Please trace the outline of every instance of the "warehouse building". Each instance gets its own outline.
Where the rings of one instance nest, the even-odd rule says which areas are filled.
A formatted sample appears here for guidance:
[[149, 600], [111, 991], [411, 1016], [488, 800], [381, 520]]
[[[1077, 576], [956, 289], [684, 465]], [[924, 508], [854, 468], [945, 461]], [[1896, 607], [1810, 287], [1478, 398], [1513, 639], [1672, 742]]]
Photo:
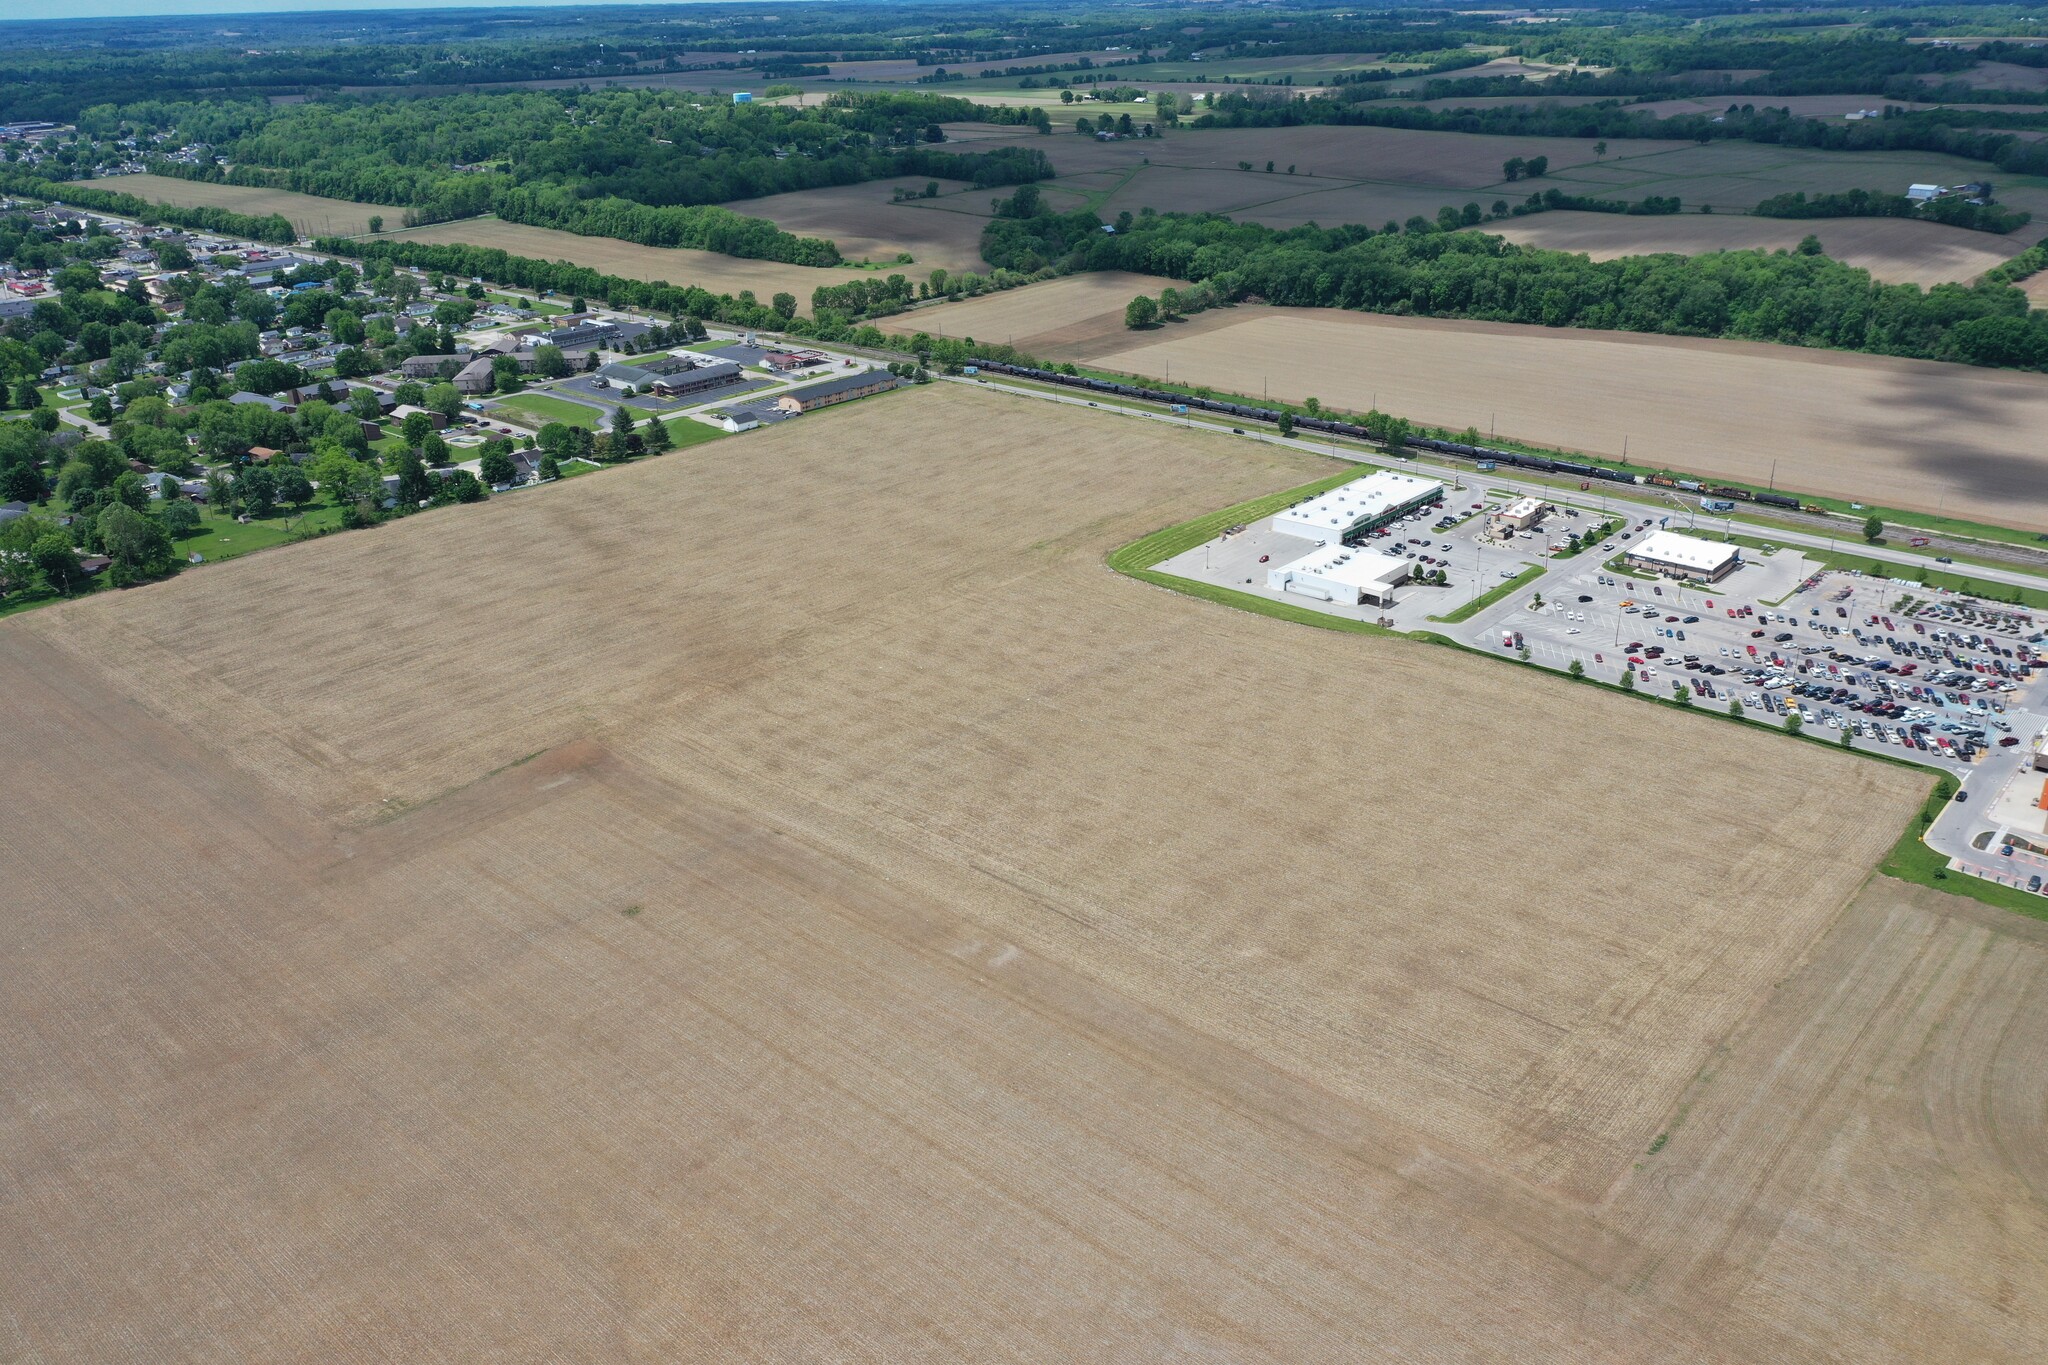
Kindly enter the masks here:
[[1488, 519], [1488, 533], [1497, 537], [1507, 533], [1529, 530], [1539, 522], [1548, 506], [1540, 499], [1530, 496], [1517, 499], [1491, 514]]
[[1649, 570], [1668, 577], [1718, 582], [1741, 566], [1740, 550], [1737, 546], [1704, 540], [1667, 531], [1659, 531], [1649, 536], [1628, 551], [1626, 561], [1630, 566]]
[[1341, 544], [1442, 499], [1443, 484], [1410, 475], [1382, 471], [1346, 484], [1275, 515], [1273, 530], [1324, 544]]
[[1341, 605], [1368, 604], [1383, 607], [1393, 606], [1395, 588], [1408, 580], [1413, 567], [1410, 560], [1362, 548], [1333, 543], [1324, 545], [1300, 559], [1268, 570], [1268, 586], [1271, 591], [1292, 593]]

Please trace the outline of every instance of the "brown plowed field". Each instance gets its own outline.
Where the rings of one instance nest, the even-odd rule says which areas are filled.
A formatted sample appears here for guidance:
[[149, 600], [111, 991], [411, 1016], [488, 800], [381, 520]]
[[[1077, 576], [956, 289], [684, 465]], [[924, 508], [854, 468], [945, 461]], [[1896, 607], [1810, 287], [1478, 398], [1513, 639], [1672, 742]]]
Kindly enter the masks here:
[[728, 202], [722, 207], [744, 215], [769, 219], [788, 232], [833, 240], [846, 258], [888, 264], [902, 251], [913, 255], [913, 264], [904, 268], [923, 278], [935, 267], [955, 273], [987, 271], [979, 250], [980, 233], [990, 213], [989, 201], [1010, 191], [977, 191], [960, 181], [941, 181], [939, 197], [894, 203], [891, 197], [899, 187], [921, 192], [929, 181], [923, 177], [909, 177]]
[[1419, 643], [1330, 635], [1166, 594], [1105, 572], [1105, 550], [1152, 527], [1322, 472], [1318, 463], [1244, 443], [951, 386], [854, 404], [723, 446], [260, 556], [0, 624], [0, 825], [14, 871], [0, 931], [0, 1355], [27, 1360], [1244, 1360], [1808, 1361], [1960, 1341], [1980, 1360], [2038, 1357], [2043, 973], [2038, 936], [1893, 891], [1841, 912], [1922, 786], [1902, 770], [1539, 678]]
[[282, 214], [303, 235], [356, 235], [368, 232], [368, 216], [380, 215], [391, 228], [401, 223], [404, 209], [308, 195], [290, 191], [201, 182], [151, 174], [136, 174], [72, 183], [178, 206], [219, 208], [250, 215]]
[[1124, 311], [1134, 294], [1158, 295], [1161, 289], [1180, 283], [1166, 278], [1123, 272], [1098, 272], [1062, 277], [1020, 289], [918, 309], [878, 321], [878, 327], [907, 335], [917, 333], [1013, 345], [1035, 356], [1116, 344], [1133, 335], [1124, 326]]
[[[1996, 524], [2048, 531], [2048, 459], [2035, 436], [2048, 422], [2048, 376], [1761, 344], [1299, 309], [1242, 307], [1212, 312], [1163, 330], [1046, 349], [1047, 359], [1084, 360], [1124, 372], [1297, 401], [1310, 396], [1351, 412], [1379, 407], [1420, 422], [1497, 435], [1689, 472], [1927, 512], [1943, 511]], [[994, 306], [977, 322], [991, 339], [1001, 335], [1003, 316]], [[1029, 287], [991, 299], [1029, 309]]]

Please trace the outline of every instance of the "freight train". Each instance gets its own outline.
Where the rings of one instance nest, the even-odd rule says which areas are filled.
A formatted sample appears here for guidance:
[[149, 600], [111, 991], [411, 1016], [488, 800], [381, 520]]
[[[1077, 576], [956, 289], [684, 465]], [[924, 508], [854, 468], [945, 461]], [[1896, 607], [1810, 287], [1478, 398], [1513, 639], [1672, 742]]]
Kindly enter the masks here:
[[[1280, 410], [1145, 388], [1139, 386], [982, 359], [969, 362], [983, 373], [1003, 374], [1097, 393], [1156, 402], [1243, 419], [1275, 424], [1282, 415]], [[1635, 475], [1593, 464], [1431, 438], [1408, 437], [1404, 444], [1408, 448], [1462, 459], [1618, 483], [1634, 483]], [[1377, 442], [1378, 438], [1361, 425], [1321, 416], [1294, 416], [1293, 425], [1299, 430]]]

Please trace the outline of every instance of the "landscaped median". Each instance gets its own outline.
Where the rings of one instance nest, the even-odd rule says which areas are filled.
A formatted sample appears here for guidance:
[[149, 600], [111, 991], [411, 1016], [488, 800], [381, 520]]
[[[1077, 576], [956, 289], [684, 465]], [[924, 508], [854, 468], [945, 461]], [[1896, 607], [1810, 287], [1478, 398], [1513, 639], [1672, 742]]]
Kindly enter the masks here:
[[1479, 612], [1503, 600], [1542, 577], [1547, 570], [1542, 565], [1531, 565], [1518, 575], [1446, 614], [1429, 616], [1429, 620], [1450, 624], [1463, 622]]

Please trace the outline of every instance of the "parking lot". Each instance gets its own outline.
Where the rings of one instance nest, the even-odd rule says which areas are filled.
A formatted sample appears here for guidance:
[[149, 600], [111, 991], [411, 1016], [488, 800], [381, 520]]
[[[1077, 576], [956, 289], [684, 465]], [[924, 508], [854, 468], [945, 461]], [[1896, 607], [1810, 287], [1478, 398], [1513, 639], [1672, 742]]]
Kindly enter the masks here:
[[1532, 538], [1519, 539], [1511, 545], [1486, 538], [1483, 510], [1499, 502], [1467, 488], [1447, 490], [1442, 507], [1427, 509], [1358, 540], [1362, 548], [1411, 560], [1418, 576], [1441, 570], [1447, 579], [1442, 585], [1413, 581], [1396, 589], [1393, 606], [1333, 604], [1269, 589], [1267, 571], [1301, 558], [1316, 548], [1314, 541], [1274, 531], [1270, 517], [1248, 524], [1158, 565], [1160, 571], [1348, 618], [1386, 623], [1399, 630], [1438, 629], [1433, 619], [1446, 615], [1544, 560], [1542, 547]]
[[[1536, 565], [1546, 572], [1455, 628], [1478, 647], [1567, 672], [1575, 661], [1590, 677], [1617, 683], [1628, 672], [1637, 688], [1783, 725], [1796, 715], [1801, 727], [1969, 773], [1993, 758], [2030, 759], [2032, 740], [2048, 716], [2048, 670], [2034, 665], [2048, 654], [2048, 617], [1852, 571], [1823, 570], [1796, 549], [1744, 550], [1744, 564], [1715, 585], [1641, 576], [1623, 562], [1628, 549], [1663, 524], [1638, 509], [1619, 527], [1607, 523], [1602, 505], [1553, 504], [1534, 528], [1512, 534], [1489, 531], [1489, 516], [1504, 500], [1473, 488], [1450, 488], [1442, 504], [1357, 538], [1358, 547], [1409, 559], [1420, 577], [1443, 571], [1445, 585], [1414, 581], [1396, 588], [1394, 606], [1329, 602], [1269, 588], [1267, 572], [1311, 553], [1314, 542], [1274, 530], [1270, 517], [1235, 529], [1157, 566], [1166, 572], [1326, 613], [1407, 630], [1442, 630], [1441, 619]], [[1558, 554], [1581, 528], [1609, 532], [1576, 554]]]
[[[1574, 659], [1591, 675], [1610, 682], [1633, 670], [1639, 688], [1674, 695], [1682, 688], [1702, 705], [1739, 704], [1750, 717], [1781, 722], [1795, 713], [1805, 727], [1899, 750], [1964, 771], [2002, 750], [2016, 750], [2038, 730], [2048, 680], [2034, 663], [2048, 643], [2034, 614], [1988, 607], [1914, 585], [1838, 571], [1811, 573], [1803, 558], [1781, 550], [1765, 575], [1753, 564], [1721, 584], [1696, 586], [1627, 578], [1601, 567], [1550, 576], [1515, 601], [1486, 614], [1474, 642], [1508, 654], [1527, 648], [1532, 661], [1567, 670]], [[1793, 584], [1779, 599], [1751, 589], [1770, 587], [1790, 569]]]

